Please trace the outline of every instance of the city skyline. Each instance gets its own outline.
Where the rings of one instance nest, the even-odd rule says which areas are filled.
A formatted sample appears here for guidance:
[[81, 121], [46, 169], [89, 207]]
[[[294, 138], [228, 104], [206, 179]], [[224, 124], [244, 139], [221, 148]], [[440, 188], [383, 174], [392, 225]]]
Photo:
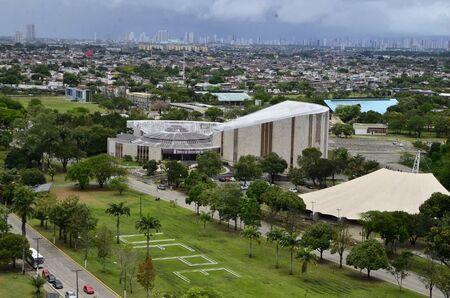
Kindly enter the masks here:
[[301, 0], [282, 0], [278, 1], [262, 0], [250, 0], [243, 3], [235, 0], [191, 1], [187, 3], [178, 0], [162, 1], [82, 0], [75, 3], [71, 1], [41, 0], [36, 1], [26, 0], [4, 0], [0, 14], [0, 36], [13, 36], [17, 30], [25, 32], [25, 24], [36, 24], [39, 37], [60, 38], [93, 38], [95, 30], [99, 39], [119, 40], [127, 32], [156, 32], [164, 30], [183, 40], [186, 32], [195, 32], [195, 37], [219, 35], [223, 37], [238, 36], [245, 38], [300, 40], [307, 38], [354, 38], [371, 37], [384, 38], [420, 36], [447, 36], [450, 25], [450, 2], [442, 0], [434, 0], [423, 3], [416, 1], [409, 3], [383, 0], [369, 1], [343, 0], [338, 1], [320, 0], [313, 3]]

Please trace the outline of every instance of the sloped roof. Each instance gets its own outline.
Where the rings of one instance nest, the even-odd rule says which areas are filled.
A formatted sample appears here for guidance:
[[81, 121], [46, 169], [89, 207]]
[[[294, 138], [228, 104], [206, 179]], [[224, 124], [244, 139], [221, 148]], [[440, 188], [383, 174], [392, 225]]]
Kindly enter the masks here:
[[312, 114], [324, 113], [330, 110], [326, 107], [321, 105], [294, 101], [285, 101], [250, 114], [225, 123], [221, 124], [214, 128], [214, 130], [221, 131], [257, 125], [264, 123], [282, 120], [294, 117]]
[[419, 213], [419, 206], [435, 192], [439, 192], [445, 194], [450, 194], [431, 173], [414, 173], [393, 171], [386, 169], [381, 169], [374, 172], [347, 182], [328, 188], [300, 195], [307, 205], [307, 209], [311, 210], [312, 206], [312, 202], [314, 202], [314, 212], [337, 216], [339, 211], [340, 216], [355, 220], [360, 218], [360, 214], [371, 210], [386, 211], [404, 211], [410, 213]]

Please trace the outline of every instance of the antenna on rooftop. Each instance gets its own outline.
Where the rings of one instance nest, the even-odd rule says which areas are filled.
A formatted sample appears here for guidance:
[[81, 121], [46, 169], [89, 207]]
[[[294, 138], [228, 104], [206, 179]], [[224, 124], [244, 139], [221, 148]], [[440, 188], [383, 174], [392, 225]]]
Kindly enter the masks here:
[[412, 170], [412, 173], [419, 173], [420, 171], [420, 160], [421, 152], [419, 149], [416, 154]]

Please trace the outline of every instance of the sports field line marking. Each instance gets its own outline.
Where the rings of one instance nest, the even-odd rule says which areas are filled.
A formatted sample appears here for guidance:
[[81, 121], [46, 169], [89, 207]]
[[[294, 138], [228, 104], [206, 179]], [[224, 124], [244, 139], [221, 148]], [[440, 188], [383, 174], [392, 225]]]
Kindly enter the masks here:
[[[159, 240], [150, 240], [149, 243], [168, 242], [171, 242], [177, 240], [175, 239], [161, 239]], [[126, 241], [126, 243], [135, 244], [143, 244], [148, 242], [146, 241], [131, 241], [133, 242]]]
[[220, 268], [216, 268], [198, 269], [191, 270], [175, 271], [173, 272], [176, 276], [185, 281], [188, 283], [190, 283], [190, 279], [183, 275], [183, 273], [195, 273], [197, 272], [202, 274], [206, 276], [208, 276], [210, 271], [225, 271], [229, 273], [238, 278], [242, 277], [241, 276], [241, 275], [227, 268], [221, 267]]
[[[141, 236], [145, 236], [145, 234], [128, 234], [124, 235], [120, 235], [119, 238], [125, 238], [132, 237]], [[156, 232], [158, 233], [151, 233], [154, 235], [162, 235], [165, 233], [161, 232]]]
[[[148, 247], [158, 248], [161, 250], [165, 250], [165, 247], [175, 246], [179, 246], [184, 248], [187, 250], [192, 251], [190, 252], [195, 252], [195, 249], [192, 248], [182, 243], [169, 243], [167, 244], [151, 245]], [[140, 245], [142, 246], [133, 246], [133, 248], [145, 248], [148, 246], [144, 245]]]
[[[167, 257], [156, 258], [152, 259], [155, 261], [162, 260], [172, 260], [176, 259], [191, 267], [202, 266], [215, 265], [219, 264], [217, 262], [208, 257], [204, 255], [191, 255], [187, 256], [183, 256]], [[202, 258], [208, 262], [200, 263], [193, 263], [187, 260], [191, 258], [195, 258], [198, 257]]]

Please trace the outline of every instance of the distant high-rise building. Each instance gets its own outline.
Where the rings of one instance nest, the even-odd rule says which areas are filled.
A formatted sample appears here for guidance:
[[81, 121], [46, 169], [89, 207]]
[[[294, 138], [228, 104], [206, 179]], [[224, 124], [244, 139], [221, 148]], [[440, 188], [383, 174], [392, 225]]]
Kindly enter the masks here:
[[169, 34], [167, 30], [159, 30], [156, 37], [156, 41], [159, 43], [167, 43], [169, 39]]
[[15, 36], [15, 43], [23, 43], [23, 36], [21, 31], [16, 31]]
[[194, 32], [189, 32], [188, 37], [188, 42], [192, 44], [193, 42], [194, 44]]
[[27, 24], [26, 27], [26, 39], [30, 41], [36, 39], [36, 35], [35, 24]]

